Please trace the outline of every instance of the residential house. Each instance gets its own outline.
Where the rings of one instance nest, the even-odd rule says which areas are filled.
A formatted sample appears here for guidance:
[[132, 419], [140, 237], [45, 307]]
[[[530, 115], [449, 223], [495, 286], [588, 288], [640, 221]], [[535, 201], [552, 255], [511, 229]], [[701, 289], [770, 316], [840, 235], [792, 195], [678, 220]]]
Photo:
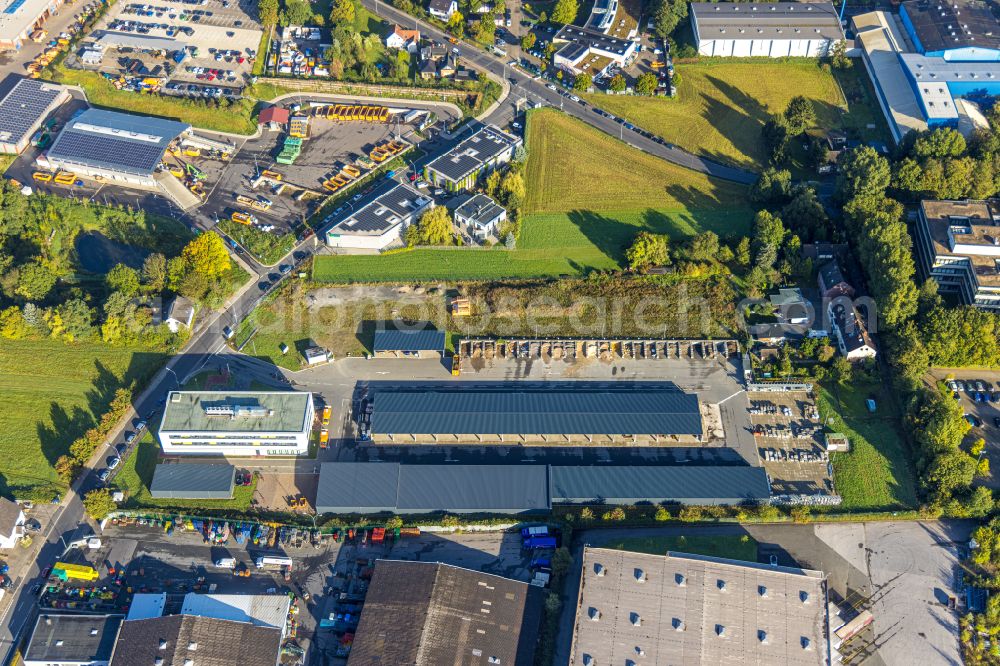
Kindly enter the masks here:
[[448, 48], [446, 46], [439, 44], [431, 44], [420, 49], [420, 57], [422, 61], [430, 61], [435, 63], [444, 59], [448, 56], [449, 52]]
[[449, 78], [455, 75], [456, 69], [456, 63], [454, 59], [450, 57], [443, 59], [439, 64], [437, 73], [439, 78]]
[[454, 221], [461, 229], [480, 242], [484, 241], [491, 236], [497, 236], [500, 226], [507, 218], [507, 211], [489, 196], [477, 193], [460, 200], [454, 210]]
[[797, 288], [782, 288], [767, 298], [774, 321], [749, 325], [749, 332], [755, 341], [766, 344], [778, 344], [785, 341], [801, 340], [807, 337], [824, 337], [829, 335], [817, 313], [817, 306]]
[[163, 321], [172, 332], [176, 333], [182, 328], [190, 329], [192, 326], [196, 307], [193, 301], [183, 296], [177, 296], [166, 309], [166, 315]]
[[874, 358], [877, 354], [877, 349], [867, 330], [866, 326], [858, 311], [848, 299], [842, 298], [831, 303], [829, 311], [832, 330], [840, 352], [850, 361], [856, 361], [868, 358]]
[[408, 30], [404, 29], [398, 25], [394, 25], [392, 31], [385, 37], [385, 44], [387, 48], [393, 48], [401, 50], [405, 50], [412, 54], [417, 53], [419, 48], [420, 34], [419, 30]]
[[8, 549], [13, 548], [24, 534], [25, 516], [19, 505], [15, 502], [5, 498], [0, 498], [0, 549]]
[[832, 260], [819, 268], [818, 278], [818, 282], [821, 295], [824, 299], [834, 299], [842, 296], [853, 297], [855, 292], [854, 288], [847, 282], [836, 260]]
[[434, 80], [438, 75], [437, 68], [438, 66], [436, 61], [432, 60], [422, 60], [419, 66], [419, 74], [421, 79], [426, 80]]
[[431, 15], [442, 20], [447, 21], [458, 9], [457, 0], [430, 0], [428, 10]]

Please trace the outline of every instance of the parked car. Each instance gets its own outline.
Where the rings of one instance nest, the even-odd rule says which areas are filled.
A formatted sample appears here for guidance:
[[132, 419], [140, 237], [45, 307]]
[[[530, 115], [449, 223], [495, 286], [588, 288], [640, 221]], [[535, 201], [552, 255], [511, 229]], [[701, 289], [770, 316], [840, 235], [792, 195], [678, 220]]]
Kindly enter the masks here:
[[974, 427], [979, 427], [982, 425], [982, 421], [974, 415], [970, 414], [966, 414], [964, 418], [965, 418], [970, 425]]
[[110, 470], [108, 469], [104, 469], [99, 473], [98, 477], [101, 482], [106, 482], [110, 475]]
[[108, 459], [107, 464], [108, 462], [108, 468], [112, 470], [118, 467], [121, 461], [121, 460], [118, 456], [113, 456]]
[[134, 432], [129, 432], [125, 439], [126, 444], [130, 444], [134, 441], [136, 437], [136, 433]]

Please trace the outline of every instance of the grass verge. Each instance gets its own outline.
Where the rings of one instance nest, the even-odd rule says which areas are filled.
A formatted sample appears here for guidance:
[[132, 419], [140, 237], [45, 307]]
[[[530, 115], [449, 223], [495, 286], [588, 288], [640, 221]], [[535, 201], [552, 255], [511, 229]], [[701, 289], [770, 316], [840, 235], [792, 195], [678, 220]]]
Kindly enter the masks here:
[[604, 547], [635, 552], [662, 555], [669, 551], [679, 552], [753, 562], [757, 562], [757, 542], [748, 535], [739, 536], [725, 535], [717, 536], [684, 535], [680, 536], [665, 536], [625, 538], [609, 542]]
[[238, 243], [264, 265], [273, 265], [290, 252], [295, 242], [295, 236], [290, 233], [278, 235], [264, 231], [252, 226], [240, 224], [231, 220], [221, 220], [217, 226], [227, 235]]
[[128, 458], [123, 461], [121, 470], [114, 479], [114, 486], [126, 493], [125, 509], [154, 508], [189, 509], [210, 509], [248, 511], [256, 486], [256, 476], [250, 486], [241, 486], [234, 488], [234, 497], [229, 500], [186, 500], [153, 498], [148, 490], [157, 464], [159, 449], [151, 434], [147, 432]]
[[4, 386], [0, 394], [0, 411], [4, 416], [0, 421], [0, 495], [50, 499], [56, 490], [64, 489], [52, 467], [58, 457], [67, 453], [70, 443], [96, 424], [107, 409], [117, 388], [135, 381], [142, 385], [167, 358], [167, 354], [135, 348], [86, 343], [72, 344], [49, 340], [3, 340], [0, 350], [0, 372]]
[[[905, 444], [899, 433], [899, 418], [891, 410], [891, 402], [880, 383], [856, 382], [849, 386], [827, 382], [819, 386], [818, 401], [819, 410], [828, 431], [842, 432], [850, 438], [851, 451], [832, 454], [835, 489], [843, 499], [842, 510], [889, 510], [913, 508], [917, 505], [914, 471]], [[877, 410], [874, 414], [868, 411], [865, 402], [870, 395], [876, 400]]]

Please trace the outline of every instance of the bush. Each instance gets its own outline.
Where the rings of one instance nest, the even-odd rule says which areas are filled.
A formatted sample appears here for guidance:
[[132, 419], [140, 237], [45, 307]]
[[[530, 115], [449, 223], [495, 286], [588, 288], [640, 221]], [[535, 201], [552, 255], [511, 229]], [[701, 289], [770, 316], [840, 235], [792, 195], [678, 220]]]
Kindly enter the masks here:
[[702, 507], [693, 506], [688, 507], [684, 507], [680, 510], [679, 515], [680, 520], [686, 522], [697, 522], [701, 520], [703, 515]]
[[661, 506], [657, 508], [655, 515], [655, 520], [659, 522], [663, 522], [668, 521], [672, 518], [670, 511], [665, 507]]

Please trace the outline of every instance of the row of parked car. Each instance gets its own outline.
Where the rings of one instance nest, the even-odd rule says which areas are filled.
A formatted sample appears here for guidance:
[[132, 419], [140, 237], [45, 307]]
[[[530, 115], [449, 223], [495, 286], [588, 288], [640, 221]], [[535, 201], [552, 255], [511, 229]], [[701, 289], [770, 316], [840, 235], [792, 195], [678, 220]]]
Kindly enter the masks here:
[[145, 420], [140, 420], [134, 426], [134, 430], [126, 432], [124, 440], [114, 446], [114, 453], [106, 459], [106, 463], [107, 467], [103, 469], [98, 473], [98, 477], [101, 482], [105, 482], [110, 478], [112, 471], [120, 465], [129, 448], [139, 437], [146, 430], [147, 424]]

